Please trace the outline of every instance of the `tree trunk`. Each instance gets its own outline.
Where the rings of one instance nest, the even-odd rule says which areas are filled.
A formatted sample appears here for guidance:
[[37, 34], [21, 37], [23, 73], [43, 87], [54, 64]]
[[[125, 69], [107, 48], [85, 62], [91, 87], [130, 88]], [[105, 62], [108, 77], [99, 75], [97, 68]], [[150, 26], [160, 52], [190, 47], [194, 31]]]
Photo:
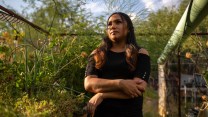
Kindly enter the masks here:
[[159, 105], [158, 103], [159, 114], [161, 117], [165, 117], [166, 115], [166, 89], [165, 74], [165, 64], [158, 64], [158, 74], [159, 80], [158, 78], [159, 82], [158, 80], [159, 88], [158, 92], [159, 98]]

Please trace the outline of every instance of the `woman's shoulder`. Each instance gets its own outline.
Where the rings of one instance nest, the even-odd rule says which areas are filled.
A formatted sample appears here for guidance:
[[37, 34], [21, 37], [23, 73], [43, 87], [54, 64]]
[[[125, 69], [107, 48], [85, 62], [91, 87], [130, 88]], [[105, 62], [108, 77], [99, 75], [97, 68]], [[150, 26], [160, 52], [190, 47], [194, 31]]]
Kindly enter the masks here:
[[148, 56], [149, 56], [149, 55], [148, 51], [144, 48], [140, 48], [138, 52], [140, 54], [144, 54]]
[[97, 50], [96, 49], [92, 51], [91, 54], [91, 55], [95, 54]]
[[95, 49], [91, 52], [90, 56], [91, 54], [91, 56], [97, 53], [97, 49]]

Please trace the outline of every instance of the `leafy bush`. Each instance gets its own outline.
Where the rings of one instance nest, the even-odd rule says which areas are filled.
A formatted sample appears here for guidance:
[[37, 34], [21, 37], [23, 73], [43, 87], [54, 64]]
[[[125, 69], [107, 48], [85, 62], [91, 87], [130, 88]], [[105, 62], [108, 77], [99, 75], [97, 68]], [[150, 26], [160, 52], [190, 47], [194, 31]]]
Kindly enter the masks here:
[[28, 98], [28, 95], [27, 94], [22, 97], [23, 98], [18, 98], [15, 104], [15, 109], [17, 113], [21, 116], [30, 117], [42, 117], [40, 116], [44, 117], [51, 116], [51, 112], [52, 114], [54, 110], [55, 112], [55, 106], [51, 100], [47, 101], [46, 100], [38, 101], [34, 98]]

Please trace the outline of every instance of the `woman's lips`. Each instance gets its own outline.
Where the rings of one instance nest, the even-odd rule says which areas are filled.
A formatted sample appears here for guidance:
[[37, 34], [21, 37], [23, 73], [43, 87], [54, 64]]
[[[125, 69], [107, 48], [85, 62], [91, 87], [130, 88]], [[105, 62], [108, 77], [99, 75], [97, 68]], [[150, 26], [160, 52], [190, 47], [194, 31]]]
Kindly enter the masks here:
[[112, 34], [113, 34], [113, 35], [120, 32], [116, 31], [113, 31], [109, 33]]

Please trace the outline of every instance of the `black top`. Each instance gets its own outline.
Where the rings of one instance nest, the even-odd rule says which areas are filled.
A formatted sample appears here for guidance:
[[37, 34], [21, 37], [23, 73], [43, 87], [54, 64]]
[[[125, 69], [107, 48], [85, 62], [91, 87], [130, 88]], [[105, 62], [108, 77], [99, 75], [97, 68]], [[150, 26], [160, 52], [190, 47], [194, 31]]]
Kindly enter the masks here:
[[[147, 82], [149, 78], [150, 72], [150, 59], [148, 55], [140, 53], [138, 55], [138, 59], [137, 66], [135, 71], [131, 71], [129, 70], [129, 66], [126, 61], [126, 59], [125, 52], [119, 52], [107, 51], [107, 59], [104, 65], [103, 65], [101, 69], [96, 69], [95, 66], [95, 61], [92, 54], [89, 58], [88, 63], [88, 64], [86, 68], [86, 72], [85, 74], [86, 76], [91, 75], [97, 75], [99, 79], [100, 78], [109, 79], [116, 79], [120, 78], [127, 79], [134, 79], [132, 78], [137, 77], [141, 78]], [[142, 117], [142, 109], [143, 97], [141, 96], [136, 98], [130, 99], [104, 99], [102, 103], [98, 106], [95, 112], [95, 117]]]

